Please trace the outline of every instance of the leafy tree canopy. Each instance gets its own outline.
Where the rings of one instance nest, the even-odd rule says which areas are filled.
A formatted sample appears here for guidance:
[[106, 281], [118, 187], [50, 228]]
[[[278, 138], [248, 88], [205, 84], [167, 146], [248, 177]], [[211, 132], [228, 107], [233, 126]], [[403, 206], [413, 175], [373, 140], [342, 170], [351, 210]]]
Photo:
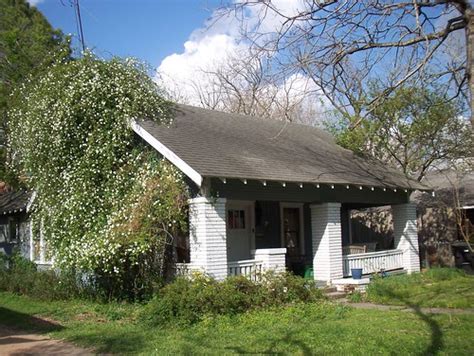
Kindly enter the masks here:
[[[54, 30], [45, 18], [35, 7], [31, 7], [25, 0], [0, 0], [0, 130], [4, 132], [7, 120], [6, 113], [10, 94], [15, 86], [25, 80], [28, 75], [34, 75], [52, 64], [55, 60], [69, 58], [70, 52], [69, 42], [59, 30]], [[4, 165], [5, 158], [3, 148], [0, 154], [0, 179], [12, 180], [8, 177]], [[0, 140], [0, 145], [4, 144], [3, 134]]]
[[[330, 129], [335, 133], [338, 143], [345, 147], [363, 155], [368, 155], [401, 168], [406, 175], [421, 181], [429, 169], [439, 164], [454, 162], [469, 156], [472, 145], [472, 133], [469, 128], [467, 119], [462, 115], [463, 109], [460, 103], [455, 101], [450, 101], [444, 96], [431, 89], [413, 86], [398, 88], [394, 93], [362, 119], [359, 117], [345, 116], [339, 119], [336, 124], [330, 125]], [[354, 128], [352, 124], [360, 121], [360, 125]], [[377, 87], [373, 92], [374, 97], [378, 95]]]
[[179, 171], [158, 157], [156, 152], [139, 142], [128, 124], [131, 119], [144, 117], [167, 123], [172, 119], [169, 103], [164, 100], [143, 66], [132, 60], [123, 61], [118, 59], [103, 62], [88, 54], [82, 59], [54, 65], [43, 75], [24, 83], [15, 91], [9, 113], [9, 150], [16, 172], [36, 194], [32, 215], [32, 220], [36, 229], [40, 228], [54, 254], [54, 263], [65, 269], [78, 269], [82, 271], [92, 271], [106, 283], [107, 293], [132, 292], [136, 296], [149, 287], [150, 273], [156, 277], [163, 273], [165, 249], [172, 236], [186, 228], [186, 189]]

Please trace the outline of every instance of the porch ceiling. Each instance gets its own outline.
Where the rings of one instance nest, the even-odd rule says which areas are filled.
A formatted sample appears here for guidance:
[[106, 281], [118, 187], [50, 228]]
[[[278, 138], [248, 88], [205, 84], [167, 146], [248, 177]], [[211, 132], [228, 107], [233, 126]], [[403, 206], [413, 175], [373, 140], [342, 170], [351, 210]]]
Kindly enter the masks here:
[[138, 120], [138, 125], [183, 162], [202, 177], [219, 177], [265, 181], [323, 184], [329, 184], [428, 190], [427, 186], [406, 178], [403, 174], [377, 161], [361, 158], [336, 144], [330, 135], [319, 129], [309, 126], [234, 114], [230, 114], [183, 105], [175, 105], [175, 119], [169, 127], [158, 124], [150, 120]]

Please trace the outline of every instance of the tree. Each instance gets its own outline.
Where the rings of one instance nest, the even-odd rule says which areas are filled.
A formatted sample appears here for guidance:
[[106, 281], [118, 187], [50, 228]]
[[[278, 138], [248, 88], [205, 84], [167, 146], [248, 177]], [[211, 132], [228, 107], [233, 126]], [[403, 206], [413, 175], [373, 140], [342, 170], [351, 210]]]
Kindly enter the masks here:
[[309, 88], [313, 83], [299, 74], [287, 78], [279, 76], [273, 69], [271, 61], [265, 58], [256, 58], [240, 51], [238, 53], [228, 54], [225, 61], [214, 63], [207, 68], [200, 68], [196, 75], [198, 79], [182, 83], [177, 81], [163, 73], [158, 73], [158, 81], [171, 90], [171, 99], [176, 102], [194, 104], [209, 109], [286, 121], [303, 123], [312, 125], [321, 124], [320, 114], [322, 107], [320, 96], [312, 95]]
[[[415, 177], [419, 182], [423, 179], [427, 171], [438, 165], [446, 165], [450, 163], [455, 163], [469, 156], [472, 141], [472, 137], [467, 120], [461, 115], [463, 108], [458, 101], [447, 101], [445, 97], [430, 89], [413, 87], [399, 87], [358, 124], [357, 128], [353, 128], [351, 118], [343, 117], [332, 128], [338, 143], [360, 154], [368, 154], [382, 161], [399, 167], [408, 176]], [[369, 99], [379, 95], [377, 89]]]
[[[31, 7], [25, 0], [0, 0], [0, 131], [4, 133], [7, 125], [6, 113], [9, 102], [9, 96], [13, 89], [30, 75], [35, 75], [57, 60], [69, 58], [71, 52], [68, 39], [58, 30], [54, 30], [45, 18], [35, 7]], [[4, 143], [4, 134], [0, 141], [2, 148], [0, 154], [0, 180], [7, 178], [8, 173], [5, 169]]]
[[[414, 79], [449, 84], [449, 93], [452, 98], [464, 95], [468, 100], [468, 85], [474, 91], [474, 77], [472, 73], [472, 63], [474, 59], [474, 12], [469, 0], [360, 1], [356, 0], [302, 0], [293, 2], [249, 0], [242, 0], [225, 5], [218, 12], [218, 16], [227, 17], [230, 13], [242, 21], [241, 29], [256, 55], [263, 53], [272, 56], [286, 72], [301, 72], [310, 78], [339, 112], [359, 117], [353, 124], [355, 126], [391, 93], [397, 88]], [[461, 45], [467, 48], [462, 57], [448, 58], [449, 52], [448, 42], [456, 36], [461, 39]], [[383, 78], [383, 90], [376, 96], [367, 97], [367, 84], [377, 78]], [[471, 121], [474, 128], [474, 102], [471, 94]]]

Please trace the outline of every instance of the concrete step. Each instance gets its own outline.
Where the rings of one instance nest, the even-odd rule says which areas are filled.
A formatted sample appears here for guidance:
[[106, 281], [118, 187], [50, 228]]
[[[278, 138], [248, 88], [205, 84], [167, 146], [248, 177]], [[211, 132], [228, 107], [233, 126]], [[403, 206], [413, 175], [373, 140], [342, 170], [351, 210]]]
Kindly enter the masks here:
[[325, 297], [326, 296], [330, 299], [341, 299], [346, 297], [348, 295], [344, 292], [332, 291], [334, 292], [331, 292], [325, 293]]
[[323, 293], [327, 293], [336, 292], [337, 290], [338, 289], [334, 286], [327, 286], [323, 288]]

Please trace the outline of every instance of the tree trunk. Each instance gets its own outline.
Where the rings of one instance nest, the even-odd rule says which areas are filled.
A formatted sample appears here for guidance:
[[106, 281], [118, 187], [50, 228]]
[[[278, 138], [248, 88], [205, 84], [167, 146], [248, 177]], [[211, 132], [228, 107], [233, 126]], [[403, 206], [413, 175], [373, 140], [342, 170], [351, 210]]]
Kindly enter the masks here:
[[474, 77], [473, 73], [474, 61], [474, 10], [471, 8], [466, 9], [466, 10], [466, 18], [467, 22], [466, 27], [466, 44], [467, 54], [466, 71], [470, 93], [471, 122], [471, 126], [474, 133]]

